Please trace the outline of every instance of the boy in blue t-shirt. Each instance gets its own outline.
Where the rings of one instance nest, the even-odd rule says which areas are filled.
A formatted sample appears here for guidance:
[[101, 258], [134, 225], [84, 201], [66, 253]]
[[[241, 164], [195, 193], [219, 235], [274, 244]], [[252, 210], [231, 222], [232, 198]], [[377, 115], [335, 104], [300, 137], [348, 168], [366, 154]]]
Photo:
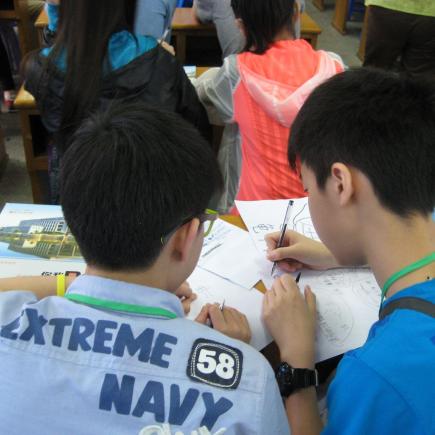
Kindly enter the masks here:
[[379, 321], [374, 324], [364, 345], [344, 355], [328, 392], [328, 420], [324, 428], [318, 413], [315, 393], [314, 348], [316, 305], [315, 296], [308, 287], [303, 296], [291, 276], [285, 275], [276, 280], [264, 303], [264, 319], [280, 349], [283, 363], [277, 376], [286, 400], [287, 413], [293, 435], [328, 434], [435, 434], [435, 227], [431, 217], [435, 202], [435, 89], [427, 84], [380, 71], [360, 69], [337, 75], [315, 90], [302, 108], [293, 126], [289, 146], [289, 160], [292, 167], [300, 157], [303, 183], [308, 192], [311, 216], [324, 245], [290, 231], [286, 235], [284, 247], [276, 249], [279, 235], [273, 234], [267, 237], [270, 250], [268, 256], [290, 272], [303, 267], [322, 268], [368, 264], [372, 269], [383, 293]]

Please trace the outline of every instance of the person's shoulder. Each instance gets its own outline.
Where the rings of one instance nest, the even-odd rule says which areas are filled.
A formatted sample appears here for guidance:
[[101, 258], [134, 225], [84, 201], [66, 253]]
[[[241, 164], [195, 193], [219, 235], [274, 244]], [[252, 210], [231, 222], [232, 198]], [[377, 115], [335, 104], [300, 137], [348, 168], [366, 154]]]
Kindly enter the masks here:
[[22, 314], [24, 307], [28, 304], [35, 303], [37, 300], [36, 296], [30, 291], [16, 290], [12, 291], [0, 292], [0, 328], [11, 322], [15, 319]]
[[[229, 378], [224, 381], [224, 387], [233, 382], [237, 388], [262, 395], [265, 389], [269, 388], [269, 384], [274, 377], [273, 371], [269, 363], [263, 355], [251, 346], [239, 340], [231, 338], [207, 326], [185, 319], [180, 319], [184, 333], [184, 340], [189, 350], [189, 357], [188, 370], [193, 377], [197, 376], [218, 381], [218, 384], [223, 380], [219, 378], [219, 374]], [[201, 375], [201, 369], [206, 366], [210, 369], [215, 365], [215, 371], [205, 376]]]

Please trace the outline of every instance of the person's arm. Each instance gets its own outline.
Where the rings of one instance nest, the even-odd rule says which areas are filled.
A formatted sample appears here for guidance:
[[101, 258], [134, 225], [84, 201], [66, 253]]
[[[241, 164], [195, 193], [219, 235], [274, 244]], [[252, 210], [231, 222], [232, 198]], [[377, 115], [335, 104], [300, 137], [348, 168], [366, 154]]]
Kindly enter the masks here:
[[[55, 296], [57, 292], [57, 280], [56, 276], [28, 276], [24, 277], [4, 278], [0, 279], [0, 292], [16, 290], [22, 290], [31, 291], [39, 300], [48, 296]], [[65, 289], [67, 289], [75, 277], [73, 276], [65, 277]]]
[[200, 100], [206, 109], [211, 123], [218, 125], [222, 123], [227, 124], [234, 122], [234, 109], [233, 94], [239, 82], [239, 76], [237, 68], [237, 61], [236, 56], [230, 56], [224, 60], [224, 65], [220, 68], [212, 68], [207, 71], [195, 81], [195, 87]]
[[176, 0], [138, 0], [136, 10], [135, 25], [134, 30], [137, 35], [152, 36], [157, 39], [162, 39], [167, 31], [170, 27], [176, 6]]
[[279, 265], [284, 271], [293, 272], [303, 268], [308, 268], [321, 270], [340, 267], [340, 265], [326, 246], [322, 243], [306, 237], [292, 230], [288, 230], [285, 235], [281, 248], [276, 248], [281, 234], [280, 232], [271, 233], [265, 236], [268, 249], [267, 256], [268, 260], [273, 261], [277, 261]]
[[[271, 290], [266, 292], [263, 304], [263, 316], [265, 324], [280, 350], [281, 361], [288, 363], [292, 368], [314, 369], [316, 313], [316, 298], [309, 287], [305, 288], [305, 292], [303, 296], [293, 278], [289, 275], [284, 275], [275, 280]], [[322, 425], [318, 409], [315, 388], [311, 387], [294, 392], [287, 398], [285, 404], [292, 435], [318, 435], [322, 429]]]

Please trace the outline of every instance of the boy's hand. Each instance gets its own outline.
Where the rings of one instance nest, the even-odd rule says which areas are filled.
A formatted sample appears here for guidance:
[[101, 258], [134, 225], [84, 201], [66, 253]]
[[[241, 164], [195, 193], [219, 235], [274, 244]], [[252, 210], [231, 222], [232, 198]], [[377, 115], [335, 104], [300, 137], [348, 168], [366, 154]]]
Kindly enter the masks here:
[[263, 319], [270, 333], [279, 347], [282, 361], [286, 362], [295, 368], [314, 368], [315, 336], [316, 314], [316, 299], [310, 288], [306, 286], [305, 293], [305, 297], [301, 294], [299, 289], [293, 278], [289, 275], [284, 275], [275, 280], [271, 290], [266, 292], [263, 303]]
[[285, 271], [290, 272], [294, 272], [304, 267], [315, 269], [326, 269], [336, 267], [340, 267], [332, 254], [323, 243], [308, 238], [294, 231], [288, 230], [285, 234], [283, 241], [283, 247], [276, 248], [280, 236], [280, 232], [271, 233], [265, 236], [268, 249], [267, 258], [271, 261], [277, 261], [280, 267]]
[[223, 310], [221, 310], [218, 304], [206, 304], [203, 308], [195, 320], [200, 323], [205, 324], [209, 321], [214, 329], [232, 338], [238, 339], [249, 344], [251, 337], [251, 331], [246, 316], [235, 309], [225, 306]]
[[190, 311], [190, 308], [193, 301], [196, 300], [197, 296], [192, 290], [190, 286], [186, 280], [175, 292], [175, 295], [180, 299], [183, 306], [184, 312], [186, 316]]

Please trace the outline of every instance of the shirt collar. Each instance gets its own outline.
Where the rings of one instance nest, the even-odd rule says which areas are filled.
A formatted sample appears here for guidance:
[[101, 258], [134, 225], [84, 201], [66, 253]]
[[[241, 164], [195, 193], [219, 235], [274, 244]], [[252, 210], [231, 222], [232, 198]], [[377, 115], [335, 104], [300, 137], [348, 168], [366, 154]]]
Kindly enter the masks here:
[[435, 295], [434, 291], [435, 285], [435, 279], [430, 279], [432, 280], [423, 281], [401, 290], [396, 293], [392, 296], [387, 298], [382, 305], [381, 310], [389, 303], [397, 299], [405, 297], [418, 297], [424, 299], [433, 303], [435, 303]]
[[86, 275], [82, 275], [75, 279], [69, 287], [66, 294], [71, 295], [71, 294], [87, 296], [94, 298], [112, 301], [119, 303], [159, 308], [163, 308], [172, 312], [178, 317], [184, 317], [184, 311], [180, 299], [173, 294], [167, 291], [150, 287], [94, 276]]

